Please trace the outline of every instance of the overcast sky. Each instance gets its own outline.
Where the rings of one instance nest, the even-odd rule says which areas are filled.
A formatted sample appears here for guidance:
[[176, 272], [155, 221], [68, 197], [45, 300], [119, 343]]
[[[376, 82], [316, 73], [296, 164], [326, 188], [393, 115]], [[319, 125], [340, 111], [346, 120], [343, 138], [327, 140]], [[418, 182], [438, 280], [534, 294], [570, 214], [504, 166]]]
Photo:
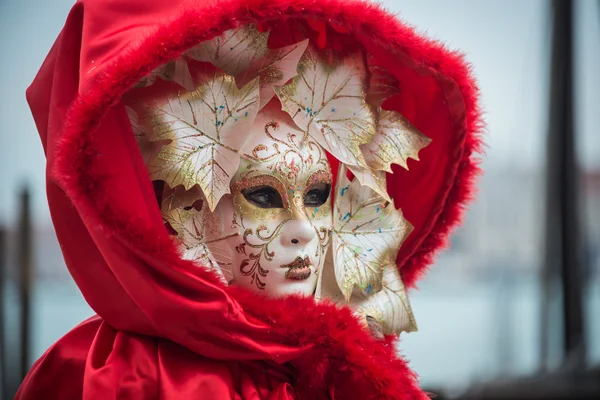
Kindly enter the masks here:
[[[548, 22], [548, 0], [452, 0], [388, 0], [382, 2], [390, 9], [399, 13], [404, 20], [433, 37], [445, 41], [451, 48], [463, 50], [472, 64], [482, 92], [482, 99], [488, 125], [486, 168], [500, 170], [516, 166], [520, 168], [541, 168], [544, 155], [544, 139], [546, 128], [548, 53], [550, 39]], [[2, 183], [0, 194], [0, 223], [14, 222], [17, 191], [26, 181], [34, 190], [34, 212], [38, 221], [49, 221], [44, 190], [44, 155], [25, 98], [24, 94], [63, 24], [73, 0], [0, 0], [0, 89], [0, 179]], [[600, 122], [600, 79], [596, 76], [600, 69], [600, 38], [598, 2], [579, 0], [577, 10], [578, 48], [579, 54], [577, 67], [581, 89], [578, 96], [581, 158], [586, 165], [600, 168], [600, 139], [596, 133]]]

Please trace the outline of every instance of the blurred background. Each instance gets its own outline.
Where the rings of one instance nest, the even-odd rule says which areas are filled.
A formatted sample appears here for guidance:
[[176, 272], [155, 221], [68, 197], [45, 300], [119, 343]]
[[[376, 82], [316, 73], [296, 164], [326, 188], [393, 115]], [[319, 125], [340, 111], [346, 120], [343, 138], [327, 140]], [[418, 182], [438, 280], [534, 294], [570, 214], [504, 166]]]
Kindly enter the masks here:
[[[387, 0], [381, 2], [423, 32], [465, 52], [479, 82], [487, 127], [485, 140], [488, 146], [482, 164], [485, 173], [479, 182], [479, 194], [466, 215], [465, 223], [451, 238], [451, 248], [442, 253], [411, 298], [420, 331], [402, 336], [400, 348], [420, 377], [423, 387], [445, 398], [591, 398], [600, 393], [600, 134], [600, 2], [596, 0], [554, 1], [522, 0]], [[63, 24], [74, 0], [0, 0], [0, 264], [2, 268], [0, 346], [3, 397], [11, 399], [24, 371], [56, 340], [92, 313], [67, 272], [51, 223], [45, 198], [45, 158], [24, 95]]]

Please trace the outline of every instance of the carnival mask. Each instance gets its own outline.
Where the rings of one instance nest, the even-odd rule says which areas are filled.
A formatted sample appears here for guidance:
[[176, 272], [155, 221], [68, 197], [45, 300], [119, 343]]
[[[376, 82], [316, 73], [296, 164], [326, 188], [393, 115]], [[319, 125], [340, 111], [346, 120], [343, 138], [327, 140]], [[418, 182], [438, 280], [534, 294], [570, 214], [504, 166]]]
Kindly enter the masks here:
[[223, 198], [216, 210], [224, 221], [231, 222], [235, 234], [226, 241], [232, 253], [231, 271], [235, 284], [257, 290], [265, 290], [276, 295], [299, 293], [309, 295], [314, 293], [318, 275], [321, 270], [332, 224], [331, 197], [332, 174], [323, 149], [313, 141], [302, 142], [302, 134], [285, 113], [274, 107], [261, 111], [256, 119], [244, 149], [240, 167], [232, 180], [231, 189], [232, 194]]

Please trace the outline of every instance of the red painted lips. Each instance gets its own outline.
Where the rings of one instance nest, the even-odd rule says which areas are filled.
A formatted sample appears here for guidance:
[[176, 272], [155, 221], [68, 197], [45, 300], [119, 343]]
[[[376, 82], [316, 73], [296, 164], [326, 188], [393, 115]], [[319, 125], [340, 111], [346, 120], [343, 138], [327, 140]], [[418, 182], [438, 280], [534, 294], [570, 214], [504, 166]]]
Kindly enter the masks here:
[[299, 281], [308, 279], [311, 274], [311, 265], [308, 257], [300, 258], [302, 257], [297, 257], [292, 263], [286, 264], [281, 266], [281, 268], [289, 268], [285, 275], [286, 279]]

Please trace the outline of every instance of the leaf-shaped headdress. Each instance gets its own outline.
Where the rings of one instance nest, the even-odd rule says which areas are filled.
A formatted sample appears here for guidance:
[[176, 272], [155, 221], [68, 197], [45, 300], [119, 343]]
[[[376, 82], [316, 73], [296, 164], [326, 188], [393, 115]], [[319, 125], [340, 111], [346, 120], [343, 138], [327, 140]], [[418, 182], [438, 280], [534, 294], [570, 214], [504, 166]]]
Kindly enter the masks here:
[[[282, 108], [304, 134], [304, 140], [312, 139], [341, 162], [335, 192], [333, 242], [333, 260], [336, 280], [344, 300], [349, 301], [355, 289], [367, 295], [384, 290], [386, 279], [401, 282], [399, 276], [384, 279], [384, 271], [394, 270], [396, 254], [412, 227], [394, 207], [386, 189], [386, 173], [391, 173], [391, 163], [408, 168], [407, 158], [418, 159], [418, 152], [431, 142], [399, 113], [381, 108], [384, 101], [400, 92], [395, 78], [373, 64], [361, 50], [331, 62], [310, 46], [308, 39], [285, 47], [270, 49], [267, 44], [269, 34], [258, 30], [255, 25], [224, 33], [191, 49], [181, 57], [157, 69], [139, 83], [138, 87], [153, 86], [158, 78], [179, 84], [181, 88], [175, 96], [158, 98], [142, 106], [133, 104], [128, 113], [142, 149], [150, 149], [146, 157], [152, 179], [164, 181], [171, 190], [199, 189], [212, 213], [222, 196], [230, 192], [230, 183], [240, 164], [241, 152], [258, 112], [276, 96]], [[215, 257], [211, 258], [202, 233], [194, 223], [193, 217], [170, 206], [167, 215], [170, 225], [184, 230], [183, 238], [192, 237], [190, 243], [183, 243], [188, 253], [195, 254], [191, 241], [203, 244], [200, 254], [204, 264], [215, 264]], [[191, 67], [193, 63], [212, 66], [198, 73]], [[347, 178], [347, 169], [357, 178], [352, 181]]]

